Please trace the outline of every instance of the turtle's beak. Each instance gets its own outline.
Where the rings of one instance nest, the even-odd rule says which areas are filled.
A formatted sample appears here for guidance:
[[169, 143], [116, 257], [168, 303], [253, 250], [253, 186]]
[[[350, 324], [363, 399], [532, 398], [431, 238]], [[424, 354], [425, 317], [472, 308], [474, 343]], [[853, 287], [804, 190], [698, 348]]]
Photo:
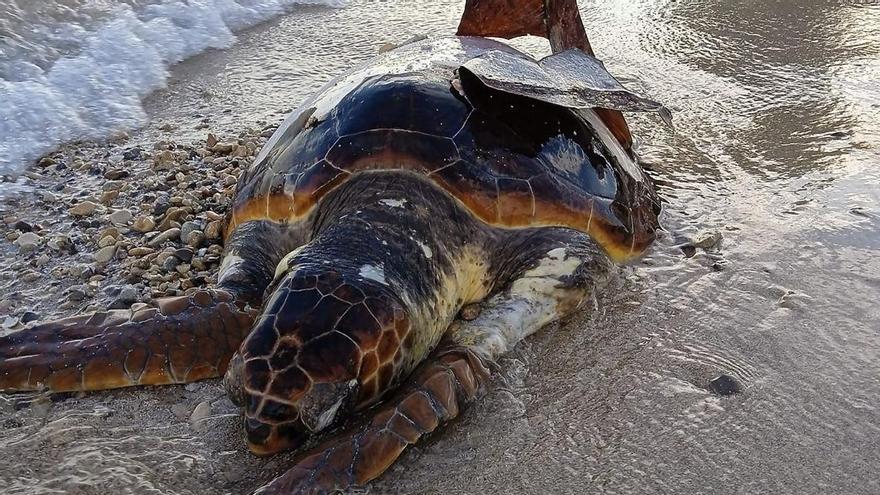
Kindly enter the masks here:
[[259, 456], [265, 456], [288, 450], [299, 448], [307, 442], [308, 435], [292, 425], [271, 425], [254, 418], [247, 417], [245, 421], [245, 429], [248, 447], [251, 452]]

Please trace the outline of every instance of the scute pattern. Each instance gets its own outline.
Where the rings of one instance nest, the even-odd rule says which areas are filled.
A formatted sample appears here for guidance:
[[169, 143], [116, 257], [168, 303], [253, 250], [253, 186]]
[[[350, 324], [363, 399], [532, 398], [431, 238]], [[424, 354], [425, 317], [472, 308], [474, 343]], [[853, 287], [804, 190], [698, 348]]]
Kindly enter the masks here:
[[363, 69], [363, 79], [354, 86], [355, 73], [342, 85], [313, 100], [309, 111], [299, 114], [300, 131], [294, 136], [289, 125], [241, 182], [227, 232], [250, 220], [296, 221], [304, 217], [324, 195], [358, 172], [404, 170], [426, 175], [469, 208], [481, 221], [501, 227], [516, 228], [551, 226], [571, 227], [588, 233], [613, 257], [621, 261], [639, 254], [654, 240], [660, 206], [649, 180], [606, 130], [600, 133], [601, 119], [591, 112], [567, 108], [515, 94], [490, 89], [472, 74], [448, 66], [424, 68], [414, 72], [375, 74], [371, 68]]
[[258, 435], [265, 424], [272, 428], [298, 425], [297, 402], [314, 387], [324, 384], [336, 384], [355, 379], [362, 384], [356, 400], [358, 405], [370, 403], [392, 382], [400, 378], [400, 359], [394, 359], [406, 350], [401, 348], [401, 337], [409, 336], [411, 329], [408, 318], [397, 302], [377, 291], [368, 296], [363, 291], [364, 281], [360, 280], [357, 285], [350, 283], [333, 270], [314, 275], [304, 268], [282, 280], [267, 303], [265, 312], [242, 347], [246, 380], [243, 385], [248, 396], [258, 400], [247, 407], [247, 416], [254, 421], [250, 436]]

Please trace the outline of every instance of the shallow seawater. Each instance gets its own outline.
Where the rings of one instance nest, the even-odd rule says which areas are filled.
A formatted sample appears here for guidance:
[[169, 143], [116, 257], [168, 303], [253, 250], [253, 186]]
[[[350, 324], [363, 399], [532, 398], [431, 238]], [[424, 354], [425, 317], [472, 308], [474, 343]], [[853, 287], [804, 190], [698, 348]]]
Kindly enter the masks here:
[[[648, 258], [622, 270], [618, 281], [572, 321], [545, 329], [501, 360], [499, 375], [482, 401], [432, 439], [412, 449], [370, 491], [377, 493], [880, 493], [880, 279], [880, 7], [866, 2], [821, 1], [731, 2], [644, 0], [631, 2], [597, 0], [582, 9], [597, 54], [624, 83], [669, 106], [674, 112], [674, 133], [649, 117], [632, 117], [641, 155], [665, 198], [663, 235]], [[0, 430], [0, 453], [16, 462], [0, 465], [0, 483], [7, 493], [122, 493], [201, 494], [246, 493], [284, 470], [291, 456], [259, 460], [246, 454], [235, 413], [216, 381], [193, 387], [99, 393], [55, 403], [40, 399], [22, 411], [6, 410]], [[442, 1], [383, 2], [354, 0], [344, 9], [304, 7], [240, 34], [238, 43], [227, 50], [205, 52], [172, 68], [169, 86], [145, 100], [153, 122], [173, 122], [184, 136], [203, 119], [234, 130], [238, 121], [277, 120], [330, 77], [374, 54], [383, 43], [454, 31], [462, 2]], [[214, 413], [195, 430], [174, 406], [209, 401]], [[743, 393], [720, 398], [707, 390], [708, 381], [723, 373], [743, 383]], [[537, 39], [519, 43], [539, 54], [548, 49]]]

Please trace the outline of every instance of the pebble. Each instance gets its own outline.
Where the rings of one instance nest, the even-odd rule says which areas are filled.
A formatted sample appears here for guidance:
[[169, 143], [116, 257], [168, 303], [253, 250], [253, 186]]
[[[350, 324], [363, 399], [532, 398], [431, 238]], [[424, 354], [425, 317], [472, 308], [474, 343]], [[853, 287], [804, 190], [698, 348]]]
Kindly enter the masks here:
[[155, 253], [155, 250], [147, 247], [135, 247], [128, 251], [131, 256], [142, 257]]
[[189, 263], [193, 259], [194, 253], [192, 249], [188, 247], [184, 247], [176, 250], [173, 252], [173, 256], [182, 262]]
[[742, 392], [742, 385], [734, 376], [723, 374], [709, 381], [708, 389], [717, 395], [727, 396]]
[[229, 143], [218, 143], [210, 148], [212, 152], [219, 154], [228, 154], [232, 152], [236, 145]]
[[189, 246], [193, 248], [197, 248], [203, 244], [206, 236], [201, 230], [196, 230], [189, 233], [183, 241]]
[[133, 216], [131, 212], [127, 209], [119, 209], [110, 214], [109, 217], [110, 222], [115, 225], [127, 225], [131, 221]]
[[89, 296], [89, 292], [85, 286], [81, 285], [75, 285], [68, 288], [67, 292], [67, 296], [68, 300], [77, 302], [84, 300]]
[[57, 235], [48, 241], [47, 245], [51, 250], [57, 251], [68, 250], [71, 246], [70, 240], [68, 236], [64, 235]]
[[115, 246], [116, 242], [116, 239], [112, 236], [108, 235], [103, 237], [102, 237], [98, 243], [98, 247], [101, 248], [105, 248], [109, 246]]
[[201, 223], [194, 221], [187, 221], [181, 225], [180, 232], [181, 238], [185, 243], [192, 232], [197, 231], [201, 231], [203, 227], [202, 227]]
[[137, 216], [132, 224], [132, 229], [138, 232], [144, 233], [149, 232], [155, 230], [156, 226], [156, 220], [151, 216]]
[[212, 409], [210, 403], [207, 401], [201, 401], [195, 408], [190, 416], [190, 421], [195, 425], [199, 422], [209, 417], [212, 413]]
[[179, 239], [180, 233], [180, 228], [171, 228], [161, 233], [150, 241], [149, 241], [148, 245], [153, 246], [158, 246], [167, 241]]
[[694, 246], [702, 249], [707, 250], [713, 249], [719, 247], [722, 240], [724, 236], [719, 232], [710, 233], [704, 234], [697, 239], [693, 244]]
[[29, 323], [33, 321], [38, 321], [41, 317], [36, 313], [31, 311], [27, 311], [20, 317], [19, 322], [25, 324]]
[[31, 232], [27, 232], [20, 235], [15, 239], [14, 244], [19, 247], [19, 251], [25, 253], [30, 252], [36, 249], [41, 244], [42, 240], [39, 235]]
[[110, 246], [107, 246], [100, 249], [94, 253], [94, 258], [96, 262], [101, 263], [106, 263], [110, 261], [115, 256], [117, 248], [114, 244]]
[[79, 217], [83, 217], [92, 215], [97, 209], [97, 205], [90, 201], [84, 201], [68, 209], [69, 213], [73, 216]]
[[140, 293], [136, 287], [132, 286], [126, 286], [121, 289], [116, 297], [109, 307], [111, 309], [127, 309], [139, 300]]
[[222, 232], [222, 223], [220, 220], [216, 220], [209, 223], [205, 228], [204, 232], [206, 239], [211, 240], [217, 240], [221, 238]]
[[17, 220], [19, 221], [14, 222], [11, 228], [20, 232], [24, 233], [33, 232], [34, 230], [34, 226], [27, 222], [22, 220]]
[[113, 190], [111, 191], [104, 191], [101, 196], [100, 200], [99, 200], [101, 204], [108, 206], [112, 204], [118, 198], [119, 194], [119, 190]]

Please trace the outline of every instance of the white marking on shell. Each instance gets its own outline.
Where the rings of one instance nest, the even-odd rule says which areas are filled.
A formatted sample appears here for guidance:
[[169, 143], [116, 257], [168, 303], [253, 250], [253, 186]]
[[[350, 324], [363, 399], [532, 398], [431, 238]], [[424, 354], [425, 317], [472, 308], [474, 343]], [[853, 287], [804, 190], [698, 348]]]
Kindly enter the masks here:
[[422, 250], [424, 255], [427, 259], [431, 259], [433, 255], [431, 248], [424, 243], [420, 241], [416, 241]]
[[386, 198], [379, 200], [379, 203], [389, 207], [399, 208], [403, 208], [407, 201], [406, 199], [398, 199], [400, 200]]
[[363, 265], [359, 271], [359, 275], [364, 278], [376, 281], [384, 285], [388, 285], [388, 284], [385, 278], [384, 270], [383, 266]]

